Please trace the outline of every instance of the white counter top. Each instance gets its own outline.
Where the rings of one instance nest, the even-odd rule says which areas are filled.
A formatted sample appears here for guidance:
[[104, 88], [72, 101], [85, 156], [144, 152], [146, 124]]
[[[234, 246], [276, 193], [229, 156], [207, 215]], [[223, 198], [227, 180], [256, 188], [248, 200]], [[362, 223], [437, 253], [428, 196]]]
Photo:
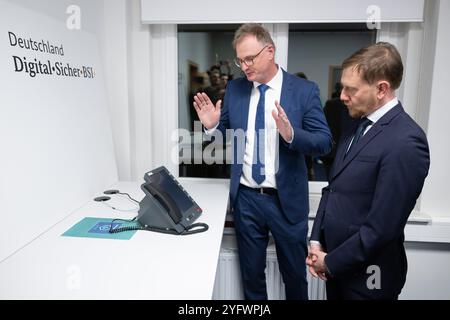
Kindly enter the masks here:
[[[60, 235], [84, 217], [111, 217], [128, 219], [135, 216], [138, 212], [122, 212], [114, 211], [105, 205], [91, 200], [16, 253], [0, 263], [0, 299], [211, 299], [222, 236], [228, 198], [228, 181], [222, 180], [205, 182], [200, 179], [185, 179], [179, 178], [180, 182], [204, 211], [197, 221], [209, 224], [208, 232], [184, 236], [171, 235], [139, 230], [130, 240], [118, 240], [66, 237]], [[121, 182], [111, 187], [130, 194], [139, 200], [145, 195], [140, 189], [141, 182]], [[120, 195], [116, 195], [108, 202], [113, 206], [119, 208], [133, 208], [133, 203]]]

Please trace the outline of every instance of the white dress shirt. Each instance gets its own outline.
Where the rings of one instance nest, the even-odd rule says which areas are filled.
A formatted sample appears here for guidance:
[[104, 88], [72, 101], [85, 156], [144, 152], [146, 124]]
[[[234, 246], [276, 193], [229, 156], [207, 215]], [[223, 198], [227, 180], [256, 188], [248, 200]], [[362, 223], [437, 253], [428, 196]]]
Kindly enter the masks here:
[[368, 126], [364, 132], [365, 135], [369, 129], [382, 117], [389, 111], [393, 108], [398, 104], [398, 100], [395, 96], [393, 99], [380, 108], [376, 110], [367, 116], [368, 119], [372, 121], [372, 124]]
[[[393, 99], [380, 108], [376, 110], [367, 116], [365, 117], [372, 121], [372, 123], [366, 127], [366, 128], [362, 136], [364, 136], [377, 121], [390, 110], [398, 104], [398, 100], [395, 96]], [[354, 138], [354, 136], [350, 141], [349, 145], [347, 147], [347, 152], [351, 145]]]
[[265, 163], [265, 179], [260, 186], [252, 179], [252, 169], [255, 133], [255, 122], [257, 106], [260, 97], [260, 93], [257, 87], [262, 83], [257, 82], [253, 82], [253, 88], [251, 94], [249, 108], [245, 149], [243, 165], [243, 173], [240, 179], [240, 183], [250, 187], [267, 187], [276, 188], [276, 182], [275, 175], [278, 164], [278, 133], [275, 121], [272, 115], [272, 110], [276, 109], [275, 105], [275, 101], [280, 101], [283, 78], [282, 68], [278, 67], [277, 74], [265, 85], [270, 86], [265, 93]]
[[[259, 100], [260, 94], [258, 87], [261, 83], [254, 81], [250, 99], [246, 137], [246, 142], [243, 163], [243, 172], [240, 179], [240, 183], [253, 188], [260, 187], [268, 187], [277, 188], [275, 175], [278, 167], [278, 150], [279, 146], [278, 139], [279, 134], [276, 125], [275, 121], [272, 115], [272, 110], [276, 110], [275, 101], [280, 102], [283, 79], [283, 71], [279, 66], [277, 73], [266, 85], [269, 87], [265, 93], [265, 162], [265, 180], [259, 185], [252, 179], [252, 168], [254, 144], [255, 132], [255, 122], [257, 106]], [[219, 124], [210, 129], [205, 129], [205, 134], [212, 134]], [[292, 139], [288, 143], [292, 142], [294, 133], [292, 129]]]

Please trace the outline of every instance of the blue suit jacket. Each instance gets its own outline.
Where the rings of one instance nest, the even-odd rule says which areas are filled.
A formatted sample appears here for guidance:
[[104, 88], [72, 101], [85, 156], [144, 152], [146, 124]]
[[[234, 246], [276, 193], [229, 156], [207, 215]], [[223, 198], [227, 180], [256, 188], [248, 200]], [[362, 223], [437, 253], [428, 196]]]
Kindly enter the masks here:
[[[405, 282], [407, 267], [406, 255], [403, 244], [404, 240], [404, 227], [420, 193], [429, 168], [429, 150], [426, 137], [422, 130], [404, 111], [400, 103], [382, 117], [359, 141], [344, 158], [345, 153], [355, 129], [350, 128], [341, 140], [333, 166], [328, 187], [324, 188], [311, 235], [311, 240], [317, 240], [326, 245], [327, 254], [325, 261], [332, 275], [337, 279], [346, 279], [342, 282], [349, 288], [349, 292], [358, 292], [368, 298], [388, 298], [399, 294]], [[368, 278], [367, 267], [372, 265], [379, 266], [381, 273], [381, 290], [368, 290], [366, 283]]]
[[[279, 197], [284, 214], [292, 224], [307, 219], [309, 211], [307, 170], [303, 154], [324, 154], [329, 152], [331, 148], [331, 135], [324, 116], [320, 101], [318, 87], [314, 83], [292, 75], [283, 70], [283, 82], [280, 103], [287, 115], [294, 130], [294, 139], [291, 144], [286, 143], [280, 135], [279, 148], [279, 166], [276, 176], [276, 180]], [[244, 78], [239, 78], [228, 83], [225, 95], [218, 128], [225, 135], [225, 129], [247, 131], [247, 127], [250, 99], [253, 83]], [[234, 156], [231, 168], [230, 199], [232, 207], [233, 206], [237, 193], [242, 172], [242, 168], [245, 145], [245, 138], [237, 133], [232, 140]]]

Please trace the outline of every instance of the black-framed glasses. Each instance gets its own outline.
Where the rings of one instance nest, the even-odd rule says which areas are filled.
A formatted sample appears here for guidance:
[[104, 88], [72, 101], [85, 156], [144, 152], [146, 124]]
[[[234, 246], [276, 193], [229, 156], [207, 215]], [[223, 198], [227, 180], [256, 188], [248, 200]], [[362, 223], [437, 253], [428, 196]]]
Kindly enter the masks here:
[[270, 45], [266, 45], [255, 55], [253, 56], [249, 56], [243, 59], [241, 59], [237, 57], [234, 60], [235, 65], [241, 69], [242, 63], [244, 63], [249, 67], [253, 65], [254, 63], [254, 59], [258, 57], [262, 52], [263, 50], [269, 46]]

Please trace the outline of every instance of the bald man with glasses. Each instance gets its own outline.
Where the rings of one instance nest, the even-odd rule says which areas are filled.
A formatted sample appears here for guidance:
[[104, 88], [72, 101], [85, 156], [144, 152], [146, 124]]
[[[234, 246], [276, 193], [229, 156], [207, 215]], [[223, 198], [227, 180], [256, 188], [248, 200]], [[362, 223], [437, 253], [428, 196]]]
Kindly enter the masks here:
[[329, 153], [331, 146], [331, 135], [323, 113], [317, 85], [313, 83], [290, 74], [281, 69], [275, 62], [275, 45], [268, 31], [258, 24], [243, 24], [236, 32], [233, 43], [237, 55], [235, 62], [245, 75], [228, 83], [223, 101], [219, 101], [214, 105], [205, 93], [199, 93], [194, 98], [194, 107], [208, 134], [212, 134], [216, 130], [220, 130], [225, 138], [227, 129], [245, 132], [245, 137], [236, 134], [232, 140], [234, 155], [231, 166], [230, 203], [233, 211], [245, 299], [267, 300], [266, 281], [265, 277], [266, 255], [270, 231], [274, 240], [280, 269], [285, 285], [287, 299], [308, 299], [305, 260], [308, 252], [307, 247], [308, 215], [309, 211], [307, 170], [305, 162], [305, 155], [317, 155]]

